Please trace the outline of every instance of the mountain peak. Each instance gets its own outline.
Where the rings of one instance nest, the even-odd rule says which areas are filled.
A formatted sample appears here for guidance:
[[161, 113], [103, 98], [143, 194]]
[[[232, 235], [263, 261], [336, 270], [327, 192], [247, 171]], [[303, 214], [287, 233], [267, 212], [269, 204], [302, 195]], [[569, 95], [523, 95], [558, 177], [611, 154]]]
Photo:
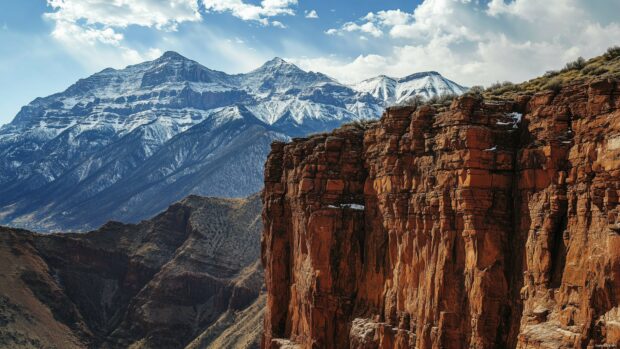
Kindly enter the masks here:
[[398, 79], [399, 82], [403, 82], [408, 81], [419, 79], [430, 76], [434, 76], [443, 77], [441, 74], [436, 71], [426, 71], [422, 72], [418, 72]]
[[167, 51], [163, 53], [163, 54], [160, 58], [160, 60], [166, 59], [169, 60], [187, 60], [187, 58], [178, 53], [174, 51]]
[[279, 57], [274, 57], [274, 58], [266, 62], [260, 67], [256, 70], [278, 70], [283, 68], [285, 69], [289, 69], [302, 70], [295, 65]]
[[272, 59], [266, 62], [265, 64], [273, 65], [290, 64], [290, 63], [281, 58], [276, 56]]
[[459, 95], [465, 92], [468, 88], [463, 87], [444, 77], [436, 71], [425, 71], [416, 73], [400, 78], [393, 78], [388, 76], [382, 75], [367, 79], [352, 86], [358, 91], [368, 93], [377, 98], [384, 101], [388, 105], [397, 104], [415, 95], [420, 96], [426, 99], [436, 96], [451, 94]]
[[359, 83], [376, 81], [387, 80], [391, 80], [395, 81], [398, 80], [392, 77], [383, 74], [368, 78], [359, 82]]

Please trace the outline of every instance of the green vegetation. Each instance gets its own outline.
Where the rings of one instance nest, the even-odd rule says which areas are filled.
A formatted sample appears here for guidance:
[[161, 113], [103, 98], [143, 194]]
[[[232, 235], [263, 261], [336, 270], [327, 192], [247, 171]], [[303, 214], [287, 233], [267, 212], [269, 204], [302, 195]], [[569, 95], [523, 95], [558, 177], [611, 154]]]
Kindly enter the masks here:
[[520, 94], [531, 94], [545, 90], [558, 91], [567, 84], [572, 82], [586, 80], [597, 77], [611, 77], [620, 78], [620, 46], [615, 46], [609, 48], [603, 55], [587, 60], [581, 57], [573, 61], [566, 64], [563, 69], [548, 71], [544, 75], [519, 84], [514, 84], [510, 82], [495, 83], [485, 89], [483, 93], [484, 97], [491, 99], [508, 99]]
[[604, 58], [608, 60], [611, 60], [615, 58], [620, 57], [620, 46], [612, 46], [614, 47], [610, 47], [604, 55]]
[[503, 82], [497, 82], [493, 84], [492, 84], [485, 90], [488, 91], [493, 91], [493, 93], [498, 95], [502, 95], [509, 92], [514, 92], [519, 90], [519, 86], [509, 81], [505, 81]]
[[454, 99], [459, 96], [453, 94], [445, 94], [447, 95], [434, 96], [426, 100], [419, 95], [415, 95], [410, 98], [405, 100], [397, 105], [399, 106], [416, 106], [429, 105], [440, 108], [449, 106]]
[[457, 95], [453, 94], [445, 94], [447, 95], [435, 96], [434, 96], [424, 102], [427, 105], [437, 106], [441, 106], [445, 107], [450, 105], [454, 99], [458, 97]]
[[368, 129], [378, 122], [378, 120], [358, 120], [344, 124], [340, 127], [345, 129], [347, 128], [351, 128], [363, 131]]
[[485, 89], [483, 86], [477, 85], [475, 86], [470, 87], [468, 91], [464, 93], [465, 96], [482, 97], [485, 90]]
[[398, 106], [410, 106], [414, 107], [420, 106], [425, 104], [425, 102], [424, 98], [419, 95], [415, 95], [399, 103]]

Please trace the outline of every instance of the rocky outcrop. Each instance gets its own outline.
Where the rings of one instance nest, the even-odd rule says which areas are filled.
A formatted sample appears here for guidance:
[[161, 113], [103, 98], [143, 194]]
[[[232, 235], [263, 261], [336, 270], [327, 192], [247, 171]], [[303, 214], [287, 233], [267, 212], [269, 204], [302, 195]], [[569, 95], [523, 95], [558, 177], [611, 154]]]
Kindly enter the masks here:
[[[259, 261], [260, 219], [261, 204], [257, 194], [247, 199], [220, 199], [191, 196], [173, 205], [164, 213], [135, 225], [112, 222], [95, 231], [82, 234], [63, 234], [41, 235], [22, 230], [0, 228], [0, 347], [39, 348], [182, 348], [188, 345], [192, 348], [206, 348], [215, 343], [224, 343], [221, 348], [258, 348], [261, 329], [257, 319], [261, 317], [264, 301], [262, 268]], [[232, 333], [235, 319], [248, 319], [243, 333]]]
[[265, 168], [262, 254], [268, 292], [262, 348], [588, 348], [620, 346], [620, 211], [617, 204], [620, 191], [620, 81], [610, 79], [571, 84], [556, 92], [545, 92], [508, 101], [489, 101], [470, 96], [456, 99], [448, 110], [438, 111], [430, 106], [389, 108], [377, 124], [344, 126], [331, 134], [293, 140], [290, 144], [274, 143]]

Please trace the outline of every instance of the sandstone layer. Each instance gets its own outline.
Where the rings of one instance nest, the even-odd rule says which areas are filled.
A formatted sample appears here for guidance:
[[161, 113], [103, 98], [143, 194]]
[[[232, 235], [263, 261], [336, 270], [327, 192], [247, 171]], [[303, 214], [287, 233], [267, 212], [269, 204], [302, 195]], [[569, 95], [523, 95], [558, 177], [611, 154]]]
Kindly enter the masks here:
[[[136, 224], [109, 223], [95, 231], [82, 234], [58, 234], [42, 235], [22, 230], [0, 228], [0, 348], [172, 348], [206, 348], [210, 347], [239, 349], [258, 348], [260, 341], [262, 308], [264, 303], [262, 268], [259, 261], [261, 224], [260, 220], [261, 204], [256, 195], [247, 199], [219, 199], [190, 196], [152, 219]], [[247, 319], [242, 333], [234, 331], [237, 319]]]
[[620, 82], [612, 79], [602, 79], [507, 101], [487, 101], [471, 95], [455, 99], [448, 110], [439, 111], [430, 106], [389, 108], [376, 125], [348, 125], [329, 134], [297, 139], [290, 143], [274, 143], [265, 168], [262, 255], [266, 277], [267, 295], [262, 348], [585, 348], [620, 347], [620, 208]]

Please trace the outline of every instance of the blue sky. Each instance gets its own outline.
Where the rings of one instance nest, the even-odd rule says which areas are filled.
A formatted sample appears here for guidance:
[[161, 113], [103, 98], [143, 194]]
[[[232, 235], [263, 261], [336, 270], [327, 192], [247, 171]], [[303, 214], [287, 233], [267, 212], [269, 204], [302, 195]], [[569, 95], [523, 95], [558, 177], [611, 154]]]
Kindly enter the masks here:
[[381, 73], [398, 77], [425, 70], [435, 70], [464, 85], [486, 84], [502, 80], [522, 81], [558, 67], [579, 56], [591, 57], [620, 42], [620, 0], [430, 0], [408, 1], [370, 0], [333, 1], [305, 0], [28, 0], [20, 1], [0, 0], [0, 124], [9, 122], [21, 107], [37, 97], [61, 91], [77, 80], [107, 67], [121, 68], [127, 65], [156, 58], [166, 50], [174, 50], [211, 68], [232, 73], [248, 71], [278, 55], [308, 70], [321, 71], [345, 83], [352, 83]]

